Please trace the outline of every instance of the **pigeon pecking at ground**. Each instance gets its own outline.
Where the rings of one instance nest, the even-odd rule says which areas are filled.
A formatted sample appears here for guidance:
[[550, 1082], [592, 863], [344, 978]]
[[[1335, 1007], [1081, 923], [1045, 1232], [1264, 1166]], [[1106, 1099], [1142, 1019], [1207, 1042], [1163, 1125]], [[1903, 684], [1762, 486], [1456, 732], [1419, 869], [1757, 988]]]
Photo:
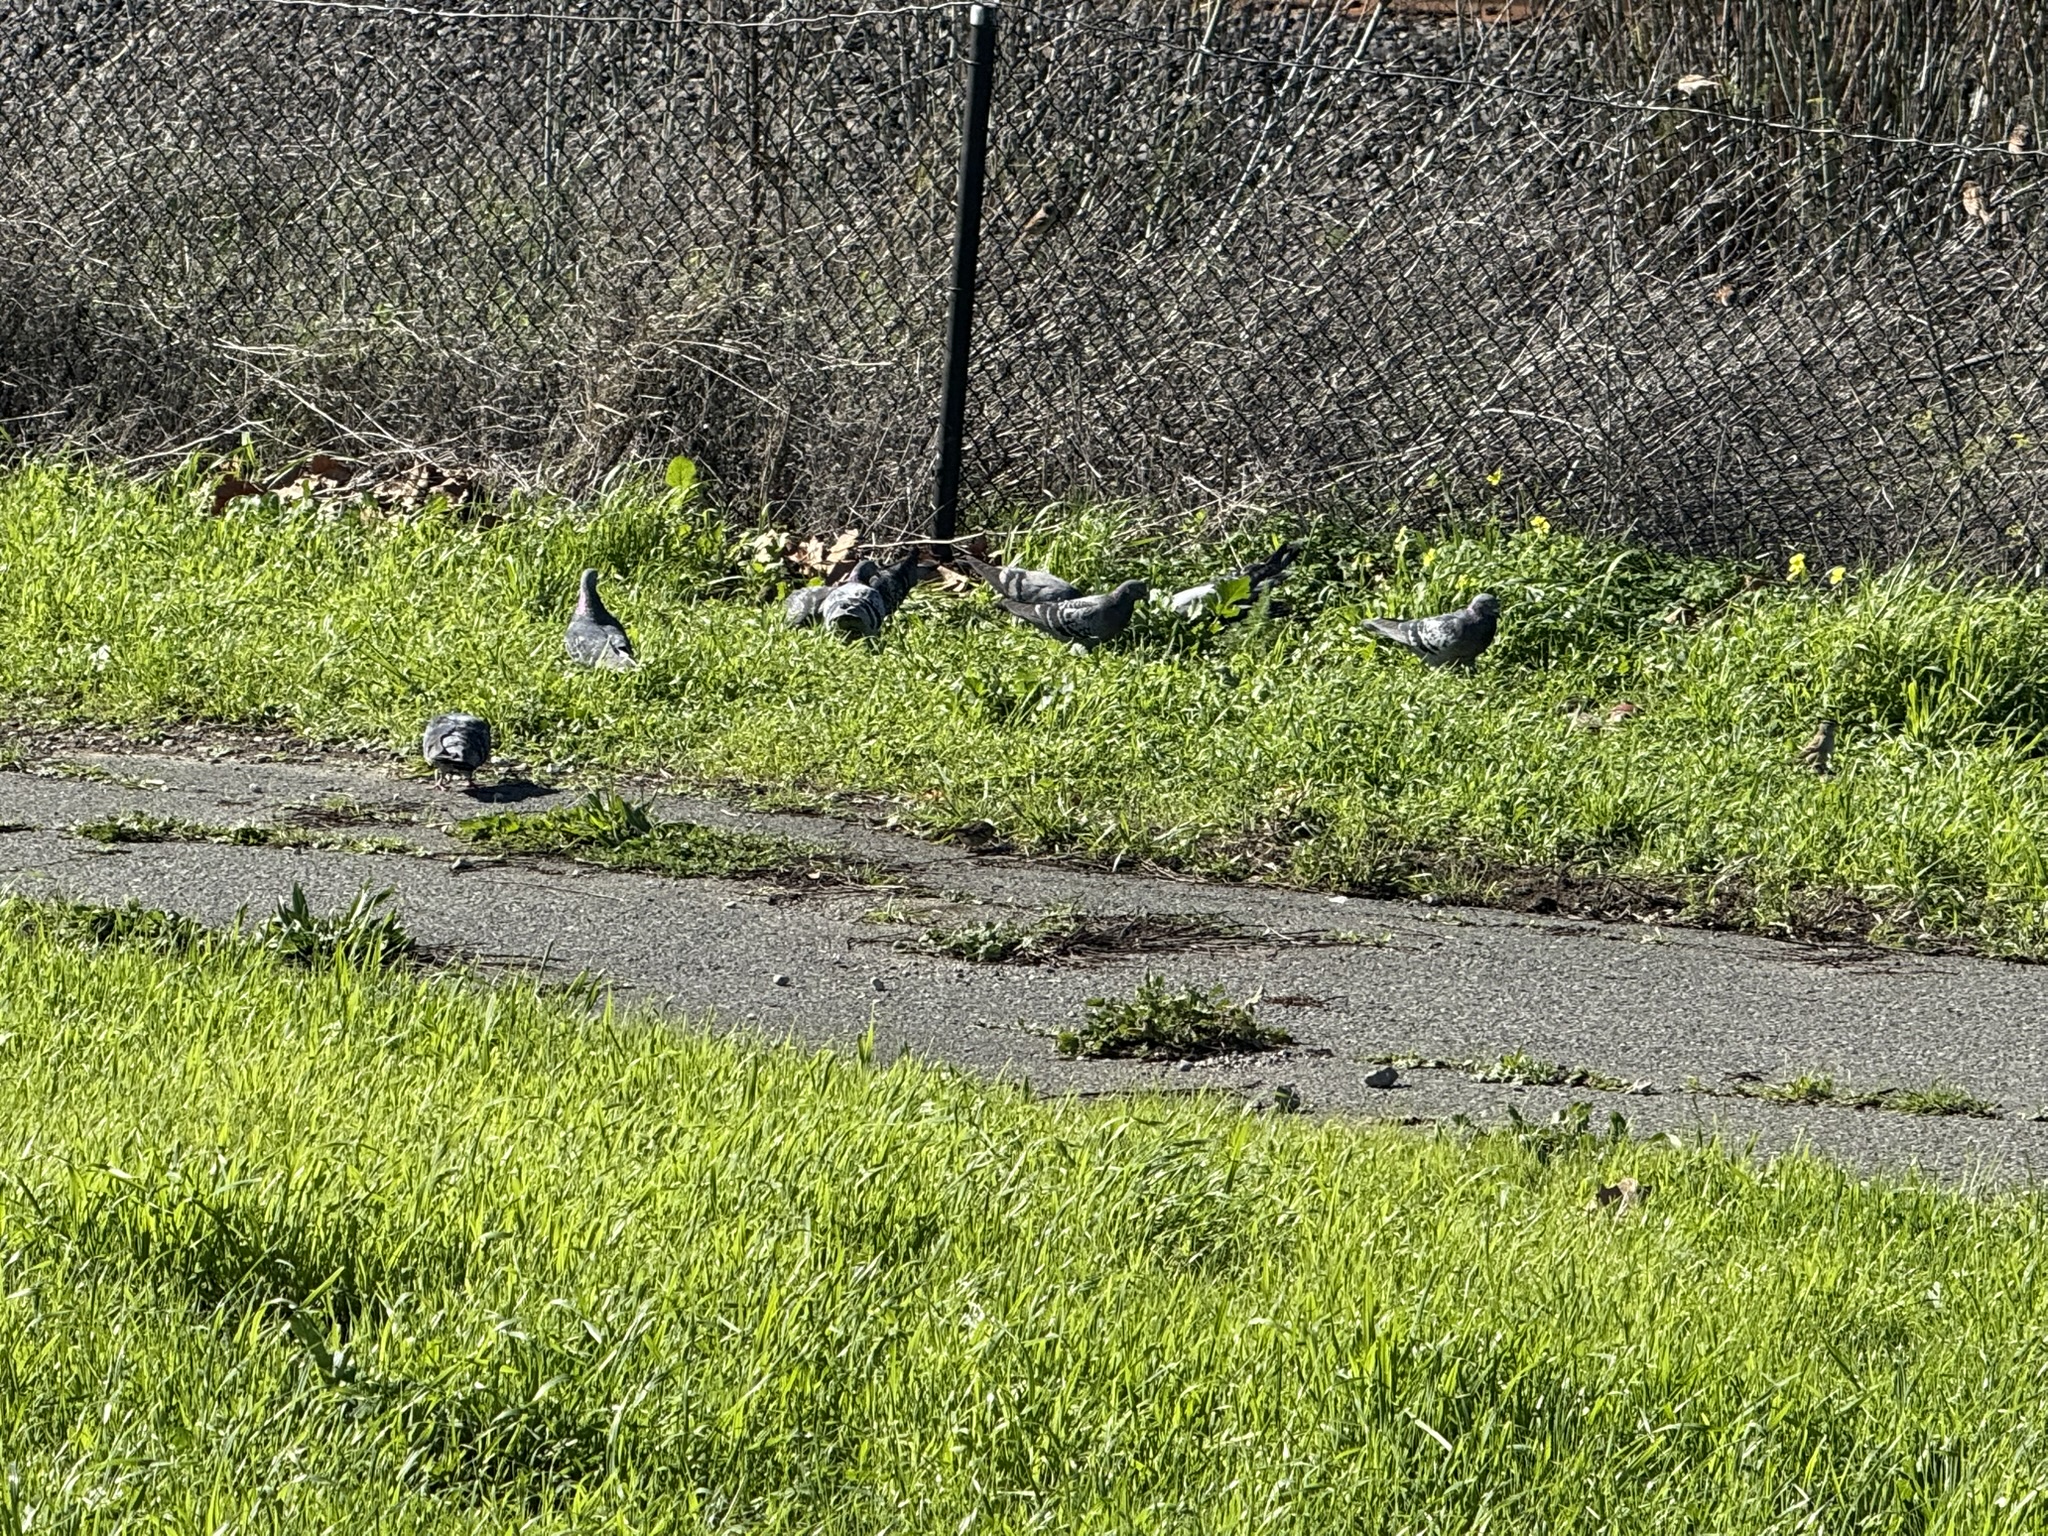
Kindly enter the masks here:
[[1115, 639], [1128, 626], [1138, 601], [1148, 595], [1150, 589], [1144, 581], [1125, 581], [1108, 594], [1079, 596], [1061, 601], [1034, 603], [1003, 599], [1002, 606], [1010, 613], [1053, 637], [1087, 646]]
[[565, 648], [572, 659], [582, 664], [613, 670], [630, 670], [638, 666], [631, 642], [622, 626], [605, 606], [597, 590], [597, 570], [587, 569], [582, 572], [578, 603], [565, 631]]
[[953, 556], [957, 562], [992, 588], [1002, 597], [1019, 603], [1036, 604], [1054, 603], [1085, 597], [1082, 589], [1049, 572], [1031, 570], [1015, 565], [993, 566], [963, 552]]
[[1241, 581], [1246, 582], [1246, 591], [1237, 600], [1230, 618], [1243, 617], [1262, 594], [1274, 586], [1299, 556], [1303, 546], [1298, 540], [1282, 546], [1254, 565], [1226, 576], [1177, 592], [1167, 599], [1167, 607], [1183, 618], [1192, 618], [1210, 608], [1225, 586]]
[[823, 608], [830, 594], [838, 587], [850, 584], [869, 585], [879, 574], [879, 568], [872, 559], [863, 558], [835, 583], [811, 585], [797, 589], [789, 595], [784, 606], [784, 620], [790, 627], [805, 628], [820, 621]]
[[874, 638], [921, 578], [920, 559], [915, 552], [890, 567], [878, 570], [872, 560], [864, 560], [844, 582], [828, 590], [818, 612], [822, 625], [849, 639]]
[[472, 787], [476, 771], [489, 763], [492, 753], [492, 733], [488, 722], [478, 716], [457, 712], [439, 714], [427, 723], [422, 735], [422, 753], [425, 760], [434, 770], [437, 787], [443, 784], [448, 776], [459, 772]]
[[1497, 599], [1490, 593], [1480, 593], [1463, 610], [1412, 620], [1373, 618], [1365, 621], [1376, 637], [1406, 649], [1432, 667], [1469, 666], [1493, 641], [1497, 633], [1499, 610]]

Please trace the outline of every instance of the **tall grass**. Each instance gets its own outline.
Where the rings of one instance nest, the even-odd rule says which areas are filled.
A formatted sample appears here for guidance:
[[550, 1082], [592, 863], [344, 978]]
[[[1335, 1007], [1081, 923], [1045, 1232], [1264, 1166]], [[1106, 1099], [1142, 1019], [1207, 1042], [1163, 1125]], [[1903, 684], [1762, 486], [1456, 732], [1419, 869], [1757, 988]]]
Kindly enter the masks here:
[[1704, 5], [1688, 0], [1580, 0], [1571, 10], [1614, 83], [1636, 90], [1661, 90], [1686, 73], [1715, 76], [1724, 100], [1777, 120], [1927, 140], [2003, 143], [2015, 122], [2043, 128], [2044, 66], [2048, 66], [2048, 7], [2036, 0], [1752, 0]]
[[[890, 795], [907, 822], [935, 830], [984, 819], [1033, 847], [1314, 883], [1486, 896], [1525, 869], [1651, 882], [1726, 920], [1770, 929], [1845, 898], [1891, 932], [1961, 936], [1992, 949], [2048, 953], [2048, 593], [1920, 566], [1830, 575], [1818, 550], [1804, 579], [1580, 539], [1536, 522], [1373, 541], [1318, 533], [1290, 590], [1297, 617], [1209, 631], [1147, 611], [1127, 641], [1082, 658], [1011, 622], [988, 602], [921, 590], [871, 650], [787, 630], [760, 599], [772, 586], [695, 506], [649, 495], [507, 508], [490, 528], [434, 516], [393, 524], [245, 502], [216, 519], [173, 492], [45, 464], [0, 480], [0, 706], [24, 716], [146, 724], [175, 718], [284, 723], [320, 738], [378, 738], [410, 755], [424, 717], [455, 706], [490, 716], [506, 752], [533, 761]], [[1211, 574], [1250, 547], [1093, 508], [1016, 541], [1086, 583], [1137, 573], [1167, 587]], [[1363, 615], [1441, 611], [1485, 587], [1502, 597], [1503, 636], [1472, 675], [1437, 674], [1369, 643]], [[595, 675], [564, 664], [560, 629], [583, 564], [601, 566], [647, 665], [632, 675]], [[1823, 715], [1843, 722], [1833, 779], [1806, 771], [1797, 750]], [[1586, 731], [1586, 716], [1623, 699], [1640, 707], [1624, 725]]]
[[[82, 945], [61, 914], [17, 904], [0, 913], [1, 1430], [8, 1529], [310, 1531], [1552, 1531], [2035, 1530], [2048, 1460], [2038, 1400], [2043, 1205], [2032, 1195], [1973, 1200], [1908, 1182], [1861, 1181], [1804, 1158], [1771, 1163], [1558, 1130], [1471, 1138], [1244, 1114], [1208, 1099], [1046, 1104], [929, 1068], [718, 1039], [635, 1016], [574, 1010], [533, 990], [347, 965], [292, 969], [254, 944]], [[1589, 1212], [1589, 1196], [1626, 1173], [1651, 1190], [1639, 1211]]]

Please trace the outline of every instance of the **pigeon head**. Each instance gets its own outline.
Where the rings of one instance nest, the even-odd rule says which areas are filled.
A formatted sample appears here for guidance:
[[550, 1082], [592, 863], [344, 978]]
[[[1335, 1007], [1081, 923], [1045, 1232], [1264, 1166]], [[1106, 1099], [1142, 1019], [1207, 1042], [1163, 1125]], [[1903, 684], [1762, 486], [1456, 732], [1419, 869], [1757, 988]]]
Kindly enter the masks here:
[[1471, 601], [1469, 610], [1482, 619], [1496, 619], [1499, 613], [1499, 602], [1493, 594], [1482, 592]]
[[604, 608], [597, 591], [598, 571], [594, 569], [585, 569], [581, 574], [577, 612], [588, 617]]
[[1119, 602], [1134, 602], [1150, 595], [1149, 584], [1142, 580], [1130, 580], [1119, 584], [1110, 595]]

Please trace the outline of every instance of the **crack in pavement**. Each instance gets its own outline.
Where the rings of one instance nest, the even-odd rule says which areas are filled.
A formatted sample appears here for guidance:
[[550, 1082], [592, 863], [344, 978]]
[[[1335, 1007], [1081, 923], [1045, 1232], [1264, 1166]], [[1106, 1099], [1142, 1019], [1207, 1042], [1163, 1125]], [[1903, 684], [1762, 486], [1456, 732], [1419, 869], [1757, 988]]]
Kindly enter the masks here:
[[[2048, 1126], [2024, 1118], [2048, 1104], [2048, 966], [1799, 943], [1636, 924], [1609, 925], [1098, 870], [930, 843], [878, 826], [817, 815], [752, 811], [698, 796], [654, 796], [657, 816], [786, 835], [873, 863], [899, 882], [888, 888], [811, 887], [617, 873], [551, 859], [487, 862], [435, 825], [473, 812], [473, 801], [349, 758], [272, 763], [74, 751], [66, 773], [0, 772], [0, 824], [27, 828], [0, 835], [0, 888], [100, 902], [131, 898], [214, 922], [267, 909], [299, 883], [317, 905], [341, 907], [364, 885], [394, 890], [408, 928], [430, 951], [602, 976], [627, 996], [770, 1035], [849, 1047], [872, 1026], [880, 1051], [906, 1050], [1049, 1092], [1115, 1093], [1142, 1086], [1256, 1093], [1287, 1082], [1308, 1108], [1413, 1121], [1547, 1116], [1574, 1101], [1625, 1114], [1637, 1132], [1719, 1133], [1771, 1153], [1802, 1142], [1863, 1167], [1918, 1166], [1947, 1179], [2009, 1181], [2048, 1167]], [[1131, 991], [1147, 973], [1292, 1003], [1284, 1017], [1296, 1049], [1190, 1064], [1059, 1060], [1050, 1037], [1079, 1020], [1088, 997]], [[1019, 964], [974, 964], [907, 943], [931, 919], [1030, 922], [1057, 908], [1113, 917], [1191, 918], [1271, 938]], [[416, 855], [191, 842], [89, 844], [63, 829], [123, 813], [270, 825], [402, 825]], [[1685, 1092], [1689, 1080], [1712, 1090], [1748, 1073], [1773, 1082], [1821, 1072], [1852, 1088], [1956, 1086], [2003, 1107], [2003, 1119], [1947, 1119]], [[1461, 1072], [1413, 1067], [1392, 1090], [1366, 1086], [1379, 1057], [1482, 1061], [1517, 1052], [1660, 1090], [1650, 1094], [1475, 1081]], [[562, 791], [526, 794], [517, 809], [538, 813], [576, 798]], [[907, 923], [876, 923], [868, 913], [893, 901]], [[1387, 942], [1335, 942], [1346, 931]]]

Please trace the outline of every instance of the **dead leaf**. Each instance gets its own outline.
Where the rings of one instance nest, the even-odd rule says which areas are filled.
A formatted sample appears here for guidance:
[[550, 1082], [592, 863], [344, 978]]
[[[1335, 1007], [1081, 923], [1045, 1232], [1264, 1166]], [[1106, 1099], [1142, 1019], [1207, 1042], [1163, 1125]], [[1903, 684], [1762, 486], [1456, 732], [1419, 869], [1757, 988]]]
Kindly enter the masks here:
[[1641, 712], [1641, 706], [1631, 701], [1623, 700], [1615, 703], [1607, 710], [1606, 718], [1607, 724], [1621, 724]]
[[1613, 1184], [1599, 1187], [1586, 1206], [1587, 1211], [1595, 1211], [1612, 1206], [1617, 1214], [1645, 1202], [1652, 1192], [1652, 1187], [1639, 1184], [1633, 1177], [1623, 1176]]
[[1689, 101], [1703, 93], [1715, 89], [1718, 83], [1713, 77], [1696, 73], [1689, 73], [1680, 77], [1674, 84], [1674, 89]]
[[[385, 515], [414, 515], [436, 499], [443, 499], [451, 512], [466, 509], [481, 493], [480, 477], [470, 472], [447, 469], [423, 459], [400, 467], [381, 477], [369, 487], [368, 497]], [[483, 526], [492, 526], [497, 520], [494, 514], [485, 514], [472, 520]]]
[[2007, 146], [2008, 152], [2015, 155], [2023, 154], [2029, 149], [2032, 139], [2032, 130], [2029, 124], [2023, 122], [2014, 124], [2008, 137]]
[[940, 590], [951, 593], [963, 594], [973, 591], [979, 586], [979, 582], [970, 576], [946, 566], [939, 566], [936, 576], [936, 583]]

